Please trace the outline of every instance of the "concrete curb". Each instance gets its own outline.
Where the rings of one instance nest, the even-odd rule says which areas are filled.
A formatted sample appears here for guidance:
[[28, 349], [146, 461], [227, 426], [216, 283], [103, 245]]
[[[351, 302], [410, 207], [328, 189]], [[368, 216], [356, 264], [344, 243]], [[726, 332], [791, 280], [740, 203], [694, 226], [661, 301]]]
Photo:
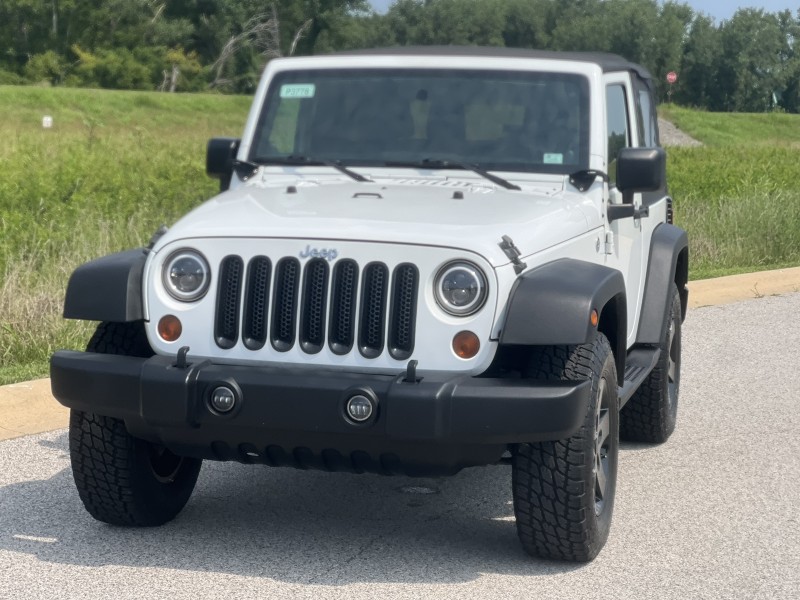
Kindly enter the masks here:
[[706, 306], [727, 304], [744, 300], [796, 292], [800, 292], [800, 267], [782, 269], [743, 274], [689, 282], [689, 308], [696, 308]]
[[[58, 403], [51, 395], [49, 378], [18, 383], [0, 387], [0, 441], [63, 428], [67, 426], [69, 411]], [[690, 308], [718, 305], [767, 296], [800, 292], [800, 267], [738, 275], [690, 282], [688, 286], [690, 291]]]
[[69, 416], [69, 410], [62, 406], [52, 397], [49, 378], [13, 384], [0, 387], [0, 440], [5, 440], [62, 428], [67, 426]]

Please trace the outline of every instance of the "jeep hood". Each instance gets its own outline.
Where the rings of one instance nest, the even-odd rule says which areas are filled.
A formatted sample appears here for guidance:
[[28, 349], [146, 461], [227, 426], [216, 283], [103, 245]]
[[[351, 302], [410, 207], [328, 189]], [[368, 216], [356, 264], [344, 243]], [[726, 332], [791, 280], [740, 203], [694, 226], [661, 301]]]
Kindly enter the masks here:
[[495, 268], [510, 262], [498, 245], [504, 234], [511, 237], [523, 256], [528, 256], [586, 232], [592, 203], [579, 194], [565, 191], [561, 179], [522, 185], [522, 191], [510, 191], [487, 184], [440, 178], [378, 179], [374, 182], [362, 183], [339, 179], [313, 181], [281, 178], [254, 182], [223, 193], [201, 205], [175, 224], [159, 241], [155, 250], [177, 240], [213, 237], [261, 237], [309, 240], [340, 240], [427, 245], [462, 249], [482, 254]]

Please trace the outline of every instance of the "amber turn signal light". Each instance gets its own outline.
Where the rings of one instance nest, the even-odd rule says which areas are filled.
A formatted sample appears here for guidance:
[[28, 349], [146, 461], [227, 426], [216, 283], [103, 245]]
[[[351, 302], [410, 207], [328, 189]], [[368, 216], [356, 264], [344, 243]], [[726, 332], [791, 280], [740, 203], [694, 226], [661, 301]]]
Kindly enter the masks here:
[[590, 319], [591, 325], [596, 328], [599, 322], [599, 317], [598, 313], [596, 309], [592, 309]]
[[463, 359], [470, 359], [477, 355], [480, 349], [480, 341], [477, 335], [470, 331], [462, 331], [454, 336], [452, 344], [453, 349], [456, 355]]
[[182, 335], [182, 325], [179, 319], [173, 315], [166, 315], [159, 320], [158, 327], [158, 335], [164, 340], [168, 342], [174, 342]]

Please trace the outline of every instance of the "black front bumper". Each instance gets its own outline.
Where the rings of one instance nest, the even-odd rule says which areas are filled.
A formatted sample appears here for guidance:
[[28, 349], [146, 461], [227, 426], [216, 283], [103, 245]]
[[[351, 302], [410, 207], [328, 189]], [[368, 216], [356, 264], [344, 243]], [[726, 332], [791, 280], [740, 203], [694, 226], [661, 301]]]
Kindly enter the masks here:
[[[156, 356], [148, 359], [60, 350], [51, 359], [52, 393], [61, 404], [73, 409], [123, 419], [132, 435], [165, 445], [175, 453], [203, 458], [327, 469], [417, 474], [454, 472], [463, 467], [496, 462], [511, 443], [566, 439], [582, 425], [589, 404], [590, 382], [548, 382], [421, 373], [416, 382], [406, 382], [405, 372], [394, 376], [302, 368], [222, 365], [204, 361], [177, 367], [175, 357]], [[345, 404], [352, 395], [361, 393], [377, 400], [376, 416], [366, 424], [355, 425], [345, 417]], [[238, 394], [237, 407], [227, 415], [216, 414], [209, 406], [211, 391], [224, 384]]]

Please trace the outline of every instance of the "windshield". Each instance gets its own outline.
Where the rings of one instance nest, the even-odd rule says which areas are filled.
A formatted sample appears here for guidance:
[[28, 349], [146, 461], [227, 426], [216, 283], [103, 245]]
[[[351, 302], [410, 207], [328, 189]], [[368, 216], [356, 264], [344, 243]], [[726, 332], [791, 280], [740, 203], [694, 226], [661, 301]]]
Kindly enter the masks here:
[[281, 162], [292, 157], [309, 157], [319, 161], [336, 161], [348, 165], [381, 166], [396, 163], [419, 163], [437, 161], [475, 164], [485, 169], [568, 174], [589, 166], [589, 80], [577, 74], [431, 69], [325, 69], [278, 73], [271, 83], [256, 132], [250, 160], [257, 163]]

